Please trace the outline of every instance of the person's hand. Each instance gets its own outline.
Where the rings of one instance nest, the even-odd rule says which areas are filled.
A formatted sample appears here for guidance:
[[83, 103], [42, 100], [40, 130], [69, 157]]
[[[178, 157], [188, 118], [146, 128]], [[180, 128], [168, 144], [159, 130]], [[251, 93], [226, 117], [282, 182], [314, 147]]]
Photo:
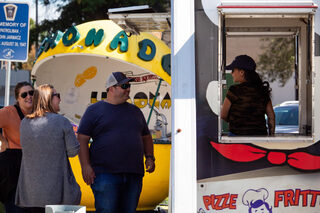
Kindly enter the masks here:
[[7, 140], [2, 137], [0, 137], [1, 145], [0, 149], [0, 153], [5, 151], [8, 147], [8, 143]]
[[155, 167], [155, 163], [153, 159], [151, 158], [146, 158], [145, 164], [146, 166], [146, 172], [152, 173], [153, 171], [154, 173]]
[[87, 166], [83, 166], [82, 170], [82, 174], [84, 182], [88, 185], [90, 185], [94, 183], [95, 175], [95, 173], [92, 167], [90, 166], [92, 165], [85, 165]]

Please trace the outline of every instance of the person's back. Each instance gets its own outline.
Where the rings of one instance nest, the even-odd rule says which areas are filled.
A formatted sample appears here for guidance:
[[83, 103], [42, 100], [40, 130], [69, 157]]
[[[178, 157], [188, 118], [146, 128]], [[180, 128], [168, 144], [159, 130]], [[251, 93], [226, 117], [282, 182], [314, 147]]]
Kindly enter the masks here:
[[45, 206], [49, 204], [54, 205], [59, 205], [63, 204], [76, 205], [80, 204], [81, 194], [80, 188], [76, 181], [72, 171], [68, 157], [72, 157], [77, 155], [79, 151], [79, 144], [76, 138], [70, 121], [57, 113], [60, 109], [59, 105], [61, 100], [60, 95], [51, 85], [42, 85], [37, 88], [34, 97], [33, 112], [22, 120], [20, 127], [20, 140], [22, 148], [22, 159], [16, 195], [16, 204], [22, 207], [27, 207], [30, 212], [45, 212]]
[[[81, 195], [80, 190], [72, 190], [66, 193], [68, 197], [61, 197], [62, 190], [69, 189], [64, 185], [66, 182], [76, 188], [78, 187], [72, 172], [66, 165], [69, 165], [68, 156], [72, 157], [78, 154], [79, 146], [69, 147], [66, 144], [64, 139], [67, 131], [68, 132], [72, 131], [67, 122], [70, 122], [60, 115], [52, 113], [47, 113], [46, 116], [30, 119], [24, 119], [21, 123], [21, 142], [23, 153], [22, 163], [20, 173], [23, 180], [23, 184], [19, 184], [17, 190], [18, 194], [23, 196], [17, 196], [17, 204], [24, 206], [28, 205], [35, 206], [44, 206], [48, 204], [59, 204], [63, 203], [76, 204], [80, 202]], [[25, 197], [23, 194], [29, 195]]]
[[[263, 82], [259, 75], [255, 70], [256, 68], [256, 64], [250, 56], [244, 55], [238, 55], [230, 65], [226, 66], [226, 69], [232, 70], [231, 74], [235, 83], [237, 82], [240, 84], [231, 86], [228, 91], [221, 110], [221, 118], [229, 123], [229, 136], [246, 135], [273, 135], [275, 128], [275, 117], [270, 96], [271, 89], [268, 82]], [[267, 130], [265, 115], [267, 113], [268, 121], [268, 127], [269, 133]]]
[[227, 97], [228, 97], [232, 104], [230, 108], [229, 115], [229, 130], [233, 133], [237, 135], [267, 135], [267, 131], [265, 115], [266, 113], [266, 104], [265, 99], [259, 90], [255, 87], [247, 83], [241, 83], [241, 84], [230, 87], [230, 92]]

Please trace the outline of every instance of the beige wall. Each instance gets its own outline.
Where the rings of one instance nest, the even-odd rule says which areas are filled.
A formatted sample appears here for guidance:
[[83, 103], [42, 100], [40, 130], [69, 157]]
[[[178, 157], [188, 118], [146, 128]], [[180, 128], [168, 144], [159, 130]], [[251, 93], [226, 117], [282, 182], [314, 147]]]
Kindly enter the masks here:
[[[258, 63], [259, 57], [264, 51], [261, 47], [262, 45], [267, 46], [267, 42], [261, 41], [261, 37], [227, 37], [227, 54], [226, 60], [227, 64], [230, 64], [234, 58], [238, 55], [246, 54], [253, 58]], [[290, 79], [284, 87], [280, 87], [278, 82], [269, 82], [272, 89], [272, 99], [273, 105], [277, 105], [285, 101], [295, 100], [294, 79], [294, 74]]]

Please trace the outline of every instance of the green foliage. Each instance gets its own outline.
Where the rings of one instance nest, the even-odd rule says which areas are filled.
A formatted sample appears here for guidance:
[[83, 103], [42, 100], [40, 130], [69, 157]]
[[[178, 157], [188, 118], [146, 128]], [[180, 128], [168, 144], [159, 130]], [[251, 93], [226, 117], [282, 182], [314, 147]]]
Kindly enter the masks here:
[[108, 19], [107, 13], [109, 8], [115, 8], [133, 6], [144, 5], [148, 5], [158, 12], [163, 12], [169, 9], [170, 0], [39, 0], [39, 4], [48, 5], [53, 4], [57, 6], [57, 11], [61, 12], [60, 18], [53, 20], [45, 20], [41, 22], [37, 28], [31, 28], [30, 33], [30, 42], [31, 44], [35, 42], [38, 35], [39, 35], [39, 42], [41, 42], [49, 33], [53, 33], [59, 30], [63, 32], [71, 26], [77, 25], [86, 22], [95, 20]]
[[5, 213], [5, 210], [3, 205], [0, 201], [0, 213]]
[[30, 29], [32, 29], [36, 27], [35, 25], [35, 21], [31, 18], [30, 19], [30, 27], [29, 25]]
[[264, 44], [260, 49], [265, 50], [263, 54], [259, 55], [259, 60], [257, 63], [257, 69], [264, 79], [270, 82], [278, 81], [282, 87], [283, 87], [290, 78], [294, 72], [295, 56], [295, 45], [294, 38], [270, 38], [272, 39], [267, 38], [262, 40]]

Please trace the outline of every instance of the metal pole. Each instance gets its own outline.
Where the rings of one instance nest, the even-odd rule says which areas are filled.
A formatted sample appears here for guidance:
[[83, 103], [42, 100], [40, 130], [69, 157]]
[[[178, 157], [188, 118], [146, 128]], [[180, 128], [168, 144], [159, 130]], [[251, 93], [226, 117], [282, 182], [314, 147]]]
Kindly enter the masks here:
[[160, 90], [161, 83], [163, 80], [164, 79], [160, 79], [159, 82], [158, 86], [157, 87], [156, 93], [154, 97], [152, 105], [150, 111], [147, 122], [147, 124], [148, 126], [151, 118], [151, 117], [155, 104], [156, 100], [158, 96], [159, 88]]
[[8, 106], [9, 105], [10, 95], [10, 87], [11, 71], [11, 61], [9, 61], [7, 62], [6, 73], [5, 89], [5, 97], [4, 106]]
[[38, 0], [35, 1], [36, 5], [36, 39], [35, 43], [36, 53], [38, 50], [38, 38], [39, 36], [38, 29], [39, 31], [38, 26]]

